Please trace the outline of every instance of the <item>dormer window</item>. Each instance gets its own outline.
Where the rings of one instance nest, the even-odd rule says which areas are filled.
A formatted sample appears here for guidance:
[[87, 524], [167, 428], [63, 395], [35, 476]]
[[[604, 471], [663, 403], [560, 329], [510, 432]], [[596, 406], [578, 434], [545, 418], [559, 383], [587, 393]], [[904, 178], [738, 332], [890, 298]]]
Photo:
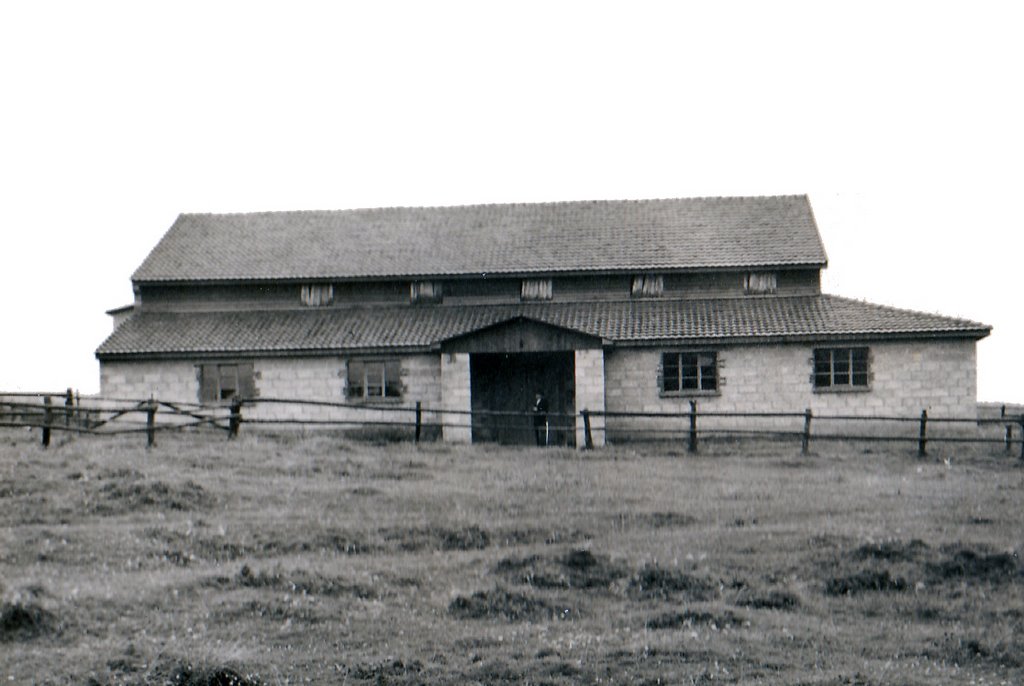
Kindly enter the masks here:
[[551, 300], [553, 291], [552, 284], [552, 279], [523, 279], [521, 289], [521, 299], [525, 301], [530, 301]]
[[658, 297], [662, 295], [664, 291], [664, 279], [662, 274], [641, 274], [633, 276], [632, 280], [631, 293], [632, 297]]
[[312, 307], [323, 307], [332, 305], [334, 298], [333, 284], [306, 284], [301, 286], [301, 302], [303, 306]]
[[778, 277], [777, 272], [749, 272], [744, 274], [743, 279], [743, 289], [746, 294], [771, 294], [776, 292]]
[[410, 284], [410, 302], [415, 303], [434, 303], [441, 302], [443, 297], [443, 289], [441, 281], [415, 281]]

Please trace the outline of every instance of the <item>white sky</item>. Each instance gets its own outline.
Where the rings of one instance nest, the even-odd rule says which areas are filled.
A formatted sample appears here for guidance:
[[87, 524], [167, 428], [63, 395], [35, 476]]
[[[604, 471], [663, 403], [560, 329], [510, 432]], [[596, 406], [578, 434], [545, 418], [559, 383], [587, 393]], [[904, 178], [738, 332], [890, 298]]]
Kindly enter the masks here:
[[1024, 258], [1023, 5], [1011, 2], [675, 2], [427, 2], [323, 3], [303, 2], [41, 2], [0, 4], [0, 390], [99, 390], [94, 350], [112, 329], [105, 310], [131, 302], [130, 275], [180, 213], [724, 195], [809, 194], [830, 259], [823, 286], [832, 293], [993, 324], [994, 334], [979, 344], [979, 400], [1024, 401], [1024, 308], [1018, 267]]

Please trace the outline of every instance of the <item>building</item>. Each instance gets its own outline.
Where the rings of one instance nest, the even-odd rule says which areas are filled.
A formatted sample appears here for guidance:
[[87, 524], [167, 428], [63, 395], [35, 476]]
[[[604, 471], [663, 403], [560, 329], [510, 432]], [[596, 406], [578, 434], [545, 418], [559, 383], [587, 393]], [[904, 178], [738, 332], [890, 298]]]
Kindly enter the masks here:
[[643, 419], [612, 415], [617, 412], [680, 412], [696, 399], [706, 411], [795, 412], [914, 415], [924, 409], [946, 417], [976, 417], [976, 344], [991, 328], [971, 321], [880, 306], [820, 292], [820, 274], [828, 261], [806, 196], [576, 202], [180, 216], [132, 277], [136, 302], [111, 311], [119, 323], [98, 351], [103, 396], [220, 403], [234, 397], [317, 398], [377, 409], [420, 402], [444, 423], [446, 441], [532, 442], [530, 417], [500, 417], [487, 411], [525, 412], [537, 390], [550, 400], [552, 443], [581, 442], [580, 410], [593, 412], [595, 441], [628, 439], [643, 428]]

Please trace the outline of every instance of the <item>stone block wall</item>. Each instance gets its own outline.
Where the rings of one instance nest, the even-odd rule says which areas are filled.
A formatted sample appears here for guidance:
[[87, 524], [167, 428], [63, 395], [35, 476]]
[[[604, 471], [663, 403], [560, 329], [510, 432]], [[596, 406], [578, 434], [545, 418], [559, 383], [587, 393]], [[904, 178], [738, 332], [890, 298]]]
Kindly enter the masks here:
[[443, 437], [446, 442], [469, 443], [472, 437], [471, 417], [468, 413], [472, 411], [471, 396], [470, 353], [442, 353], [441, 358], [441, 405], [444, 410], [456, 411], [461, 414], [447, 413], [443, 415]]
[[[252, 419], [268, 419], [365, 422], [415, 422], [414, 408], [418, 400], [425, 407], [440, 407], [440, 357], [436, 355], [406, 355], [401, 358], [402, 399], [383, 403], [351, 403], [357, 406], [341, 408], [266, 402], [257, 403], [243, 409], [243, 416]], [[316, 400], [346, 403], [347, 358], [338, 356], [253, 359], [257, 398]], [[191, 361], [122, 361], [101, 363], [101, 396], [116, 398], [143, 399], [152, 396], [157, 399], [194, 404], [198, 402], [199, 384], [197, 367], [201, 360]], [[423, 416], [424, 423], [440, 421], [428, 413]]]
[[198, 402], [199, 382], [195, 363], [188, 361], [107, 361], [100, 364], [100, 394], [103, 398], [140, 400], [152, 397], [161, 400], [173, 402], [194, 403]]
[[[718, 353], [719, 393], [686, 397], [662, 397], [658, 384], [661, 354], [673, 348], [620, 349], [607, 353], [605, 363], [607, 411], [688, 412], [690, 399], [698, 402], [698, 412], [738, 412], [801, 413], [809, 407], [815, 415], [879, 415], [917, 417], [925, 409], [931, 417], [976, 419], [976, 356], [974, 340], [929, 340], [858, 343], [870, 347], [870, 389], [843, 392], [814, 391], [812, 379], [814, 347], [841, 347], [806, 344], [707, 347]], [[824, 433], [881, 432], [899, 434], [917, 432], [917, 424], [893, 422], [830, 422], [814, 419], [812, 430]], [[608, 418], [609, 441], [631, 438], [630, 432], [664, 430], [683, 431], [683, 419], [646, 419]], [[803, 419], [748, 419], [701, 417], [701, 430], [735, 427], [742, 420], [745, 428], [802, 431]], [[929, 431], [974, 430], [973, 424], [934, 425]]]
[[[599, 350], [575, 350], [575, 383], [576, 445], [582, 447], [586, 445], [584, 420], [578, 414], [584, 409], [598, 413], [605, 412], [605, 366], [604, 351]], [[599, 414], [590, 417], [592, 441], [595, 447], [605, 445], [605, 418]]]

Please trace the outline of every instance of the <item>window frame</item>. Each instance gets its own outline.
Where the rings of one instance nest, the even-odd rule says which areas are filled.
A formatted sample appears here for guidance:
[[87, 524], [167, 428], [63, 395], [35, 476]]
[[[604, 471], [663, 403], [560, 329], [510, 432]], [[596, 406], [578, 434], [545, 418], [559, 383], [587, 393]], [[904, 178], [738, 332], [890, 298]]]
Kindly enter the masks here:
[[[404, 388], [401, 381], [401, 358], [375, 358], [353, 358], [348, 360], [346, 366], [346, 376], [345, 397], [348, 401], [366, 403], [380, 403], [401, 402], [404, 397]], [[369, 389], [376, 389], [380, 392], [371, 393]]]
[[[236, 360], [219, 360], [197, 364], [198, 396], [200, 404], [213, 404], [220, 405], [229, 404], [237, 398], [243, 399], [257, 397], [258, 393], [255, 382], [258, 377], [252, 362]], [[224, 384], [227, 379], [230, 383]]]
[[[721, 367], [718, 351], [706, 349], [663, 351], [660, 355], [658, 384], [660, 397], [679, 397], [716, 396], [721, 394], [722, 379], [720, 372]], [[702, 363], [701, 357], [711, 357], [710, 364]], [[687, 386], [687, 379], [692, 380], [693, 386]], [[670, 376], [670, 368], [676, 371]], [[669, 382], [674, 376], [674, 383]], [[683, 358], [693, 358], [687, 361]], [[709, 367], [711, 374], [706, 371]]]
[[[871, 350], [869, 346], [840, 345], [838, 346], [823, 346], [813, 348], [811, 360], [811, 382], [813, 391], [817, 393], [844, 392], [865, 392], [871, 390], [873, 375], [871, 370], [872, 364]], [[828, 384], [820, 383], [827, 378]]]

